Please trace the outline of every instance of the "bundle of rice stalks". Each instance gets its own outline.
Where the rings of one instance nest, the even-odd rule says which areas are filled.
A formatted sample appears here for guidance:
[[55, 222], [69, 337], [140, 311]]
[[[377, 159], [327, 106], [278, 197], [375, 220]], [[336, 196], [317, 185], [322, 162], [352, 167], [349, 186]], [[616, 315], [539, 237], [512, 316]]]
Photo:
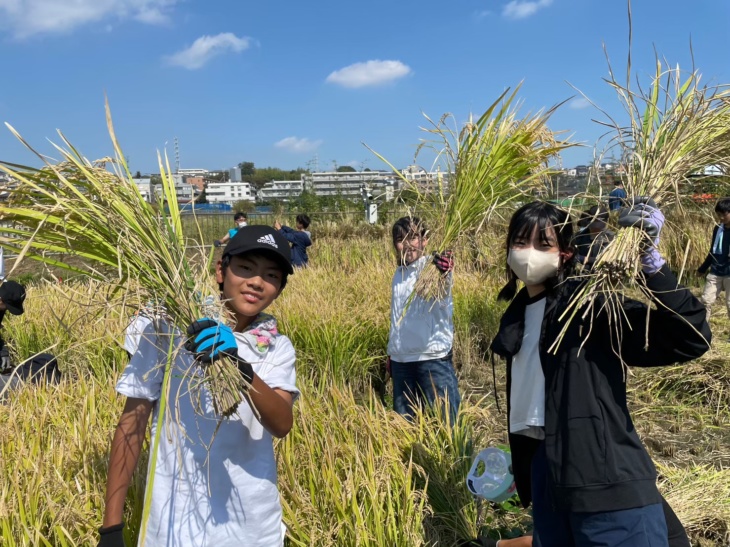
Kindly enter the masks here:
[[[416, 156], [427, 148], [435, 153], [434, 167], [443, 167], [444, 175], [433, 184], [423, 185], [419, 178], [410, 177], [396, 169], [380, 155], [375, 154], [398, 173], [406, 188], [416, 196], [416, 209], [425, 213], [427, 224], [431, 227], [430, 238], [439, 250], [453, 249], [460, 236], [467, 235], [473, 237], [489, 220], [493, 214], [521, 197], [546, 190], [551, 170], [548, 163], [563, 150], [576, 144], [558, 139], [558, 135], [547, 127], [548, 120], [560, 105], [519, 118], [520, 103], [516, 99], [520, 84], [512, 92], [508, 88], [475, 122], [472, 118], [459, 130], [453, 114], [446, 114], [436, 123], [426, 116], [430, 126], [422, 129], [430, 135], [419, 145]], [[426, 267], [423, 272], [416, 287], [416, 293], [425, 298], [443, 298], [447, 282], [435, 267]]]
[[[619, 125], [609, 115], [610, 123], [605, 123], [613, 132], [609, 147], [617, 147], [624, 161], [627, 203], [636, 197], [650, 197], [665, 210], [674, 204], [676, 220], [681, 223], [682, 207], [679, 198], [682, 188], [688, 184], [690, 176], [711, 166], [730, 170], [730, 104], [727, 100], [730, 90], [728, 86], [700, 86], [700, 74], [696, 70], [685, 76], [679, 67], [671, 68], [658, 59], [649, 90], [630, 88], [631, 67], [629, 58], [629, 73], [626, 86], [617, 82], [612, 71], [607, 81], [616, 91], [630, 121], [628, 126]], [[618, 229], [616, 236], [603, 250], [580, 291], [576, 292], [562, 319], [571, 318], [580, 313], [584, 317], [589, 317], [598, 301], [603, 302], [613, 324], [618, 326], [621, 312], [620, 292], [633, 289], [645, 291], [639, 276], [641, 256], [646, 247], [655, 244], [640, 230]], [[620, 339], [620, 331], [614, 335], [614, 342]], [[570, 322], [566, 321], [563, 334]], [[553, 347], [557, 347], [562, 334]]]
[[[107, 104], [107, 123], [117, 158], [90, 162], [59, 132], [66, 147], [54, 145], [63, 158], [62, 162], [54, 164], [37, 152], [8, 124], [10, 131], [46, 165], [38, 169], [0, 162], [0, 169], [15, 179], [7, 188], [9, 199], [0, 205], [0, 219], [3, 224], [1, 242], [6, 249], [14, 250], [18, 254], [13, 269], [26, 257], [111, 284], [118, 294], [123, 294], [127, 305], [135, 310], [146, 309], [151, 317], [166, 319], [181, 329], [202, 316], [225, 316], [224, 307], [214, 301], [205, 306], [201, 296], [216, 290], [209, 268], [211, 259], [201, 247], [191, 258], [186, 249], [180, 212], [169, 167], [159, 157], [162, 182], [162, 197], [169, 214], [159, 211], [144, 199], [134, 182], [115, 136]], [[205, 368], [205, 382], [211, 393], [216, 412], [224, 417], [234, 412], [248, 387], [235, 366], [227, 361], [219, 361]], [[114, 165], [114, 174], [105, 168], [108, 161]], [[165, 404], [164, 398], [160, 401], [162, 411]]]

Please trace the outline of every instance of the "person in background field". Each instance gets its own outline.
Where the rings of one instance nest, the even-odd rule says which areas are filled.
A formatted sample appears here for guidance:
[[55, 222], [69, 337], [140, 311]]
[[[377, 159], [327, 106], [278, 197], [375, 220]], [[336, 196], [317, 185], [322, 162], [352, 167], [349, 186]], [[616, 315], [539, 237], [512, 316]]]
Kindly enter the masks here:
[[579, 230], [574, 239], [574, 244], [576, 256], [576, 260], [579, 264], [583, 265], [585, 270], [590, 270], [598, 256], [608, 243], [614, 238], [615, 234], [606, 228], [609, 212], [599, 206], [592, 206], [589, 210], [582, 214], [581, 218], [578, 222]]
[[[452, 361], [453, 329], [453, 299], [451, 294], [454, 262], [450, 251], [428, 255], [423, 254], [428, 243], [426, 227], [417, 217], [404, 217], [395, 222], [392, 231], [393, 243], [398, 262], [392, 283], [391, 318], [387, 350], [390, 370], [393, 382], [394, 411], [410, 419], [414, 414], [413, 405], [434, 405], [437, 399], [448, 398], [448, 409], [452, 424], [456, 419], [461, 400], [457, 380]], [[415, 284], [423, 269], [432, 263], [447, 278], [448, 294], [441, 300], [425, 300], [414, 293]]]
[[[0, 334], [0, 393], [4, 393], [0, 399], [8, 396], [8, 389], [12, 390], [19, 389], [26, 380], [35, 383], [57, 383], [60, 379], [60, 374], [57, 368], [57, 360], [55, 356], [49, 353], [40, 353], [24, 361], [17, 366], [12, 361], [9, 347], [4, 338]], [[0, 328], [7, 312], [17, 316], [24, 315], [24, 303], [26, 296], [26, 290], [24, 286], [12, 280], [6, 280], [0, 286]]]
[[293, 267], [305, 267], [308, 263], [307, 247], [312, 246], [311, 234], [307, 229], [311, 222], [307, 214], [299, 214], [296, 218], [296, 230], [281, 224], [277, 220], [274, 225], [275, 229], [280, 231], [291, 244], [292, 260]]
[[726, 307], [730, 316], [730, 198], [723, 198], [716, 203], [715, 210], [719, 223], [713, 228], [710, 250], [704, 262], [698, 269], [699, 274], [704, 275], [709, 268], [702, 297], [702, 301], [706, 308], [708, 322], [711, 315], [711, 309], [720, 293], [725, 289]]
[[[132, 356], [115, 389], [127, 399], [111, 445], [103, 522], [100, 531], [99, 547], [123, 547], [123, 511], [127, 490], [139, 458], [151, 416], [151, 438], [155, 438], [165, 365], [172, 349], [174, 358], [170, 371], [168, 413], [157, 452], [150, 511], [144, 547], [282, 547], [285, 533], [279, 496], [273, 438], [284, 438], [293, 426], [293, 405], [300, 391], [296, 388], [295, 351], [289, 339], [278, 332], [276, 319], [263, 311], [281, 294], [292, 271], [289, 246], [281, 234], [267, 226], [250, 226], [240, 229], [225, 248], [215, 270], [225, 304], [233, 316], [233, 326], [207, 318], [196, 320], [184, 334], [162, 320], [139, 314], [128, 329], [124, 347]], [[190, 371], [193, 366], [204, 367], [223, 357], [232, 360], [251, 389], [236, 411], [225, 420], [215, 412], [207, 386], [192, 387], [199, 377]]]
[[627, 194], [624, 188], [623, 182], [619, 179], [614, 180], [614, 189], [610, 193], [608, 202], [610, 211], [615, 211], [621, 208], [624, 204], [627, 197]]
[[247, 215], [242, 212], [237, 212], [234, 216], [235, 227], [228, 230], [228, 233], [219, 240], [214, 240], [214, 247], [220, 247], [226, 244], [229, 240], [235, 236], [239, 229], [247, 226]]
[[[614, 324], [600, 301], [586, 317], [580, 308], [567, 325], [560, 319], [582, 282], [571, 278], [574, 266], [573, 226], [567, 213], [548, 203], [532, 202], [518, 209], [511, 219], [505, 241], [508, 282], [498, 297], [511, 302], [501, 319], [499, 329], [490, 349], [506, 360], [509, 437], [516, 488], [525, 508], [532, 502], [535, 542], [538, 547], [563, 547], [587, 545], [668, 547], [669, 541], [668, 519], [656, 484], [657, 472], [633, 425], [627, 403], [625, 366], [655, 367], [687, 362], [706, 353], [712, 337], [702, 304], [678, 280], [656, 248], [665, 217], [650, 198], [635, 198], [628, 207], [619, 210], [618, 225], [625, 229], [642, 229], [654, 240], [641, 255], [641, 279], [656, 307], [648, 310], [646, 304], [623, 297], [620, 324]], [[559, 339], [557, 349], [548, 352], [548, 348]], [[621, 328], [621, 339], [610, 335]], [[526, 287], [517, 293], [519, 279]]]

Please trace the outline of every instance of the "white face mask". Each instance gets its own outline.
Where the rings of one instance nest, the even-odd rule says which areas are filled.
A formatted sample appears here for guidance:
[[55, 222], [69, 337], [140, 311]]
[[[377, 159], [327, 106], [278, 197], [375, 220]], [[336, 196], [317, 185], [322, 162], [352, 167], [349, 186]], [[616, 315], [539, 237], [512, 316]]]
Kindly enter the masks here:
[[242, 228], [246, 226], [248, 224], [244, 221], [240, 221], [236, 223], [238, 228]]
[[560, 263], [560, 254], [556, 252], [543, 252], [530, 247], [522, 249], [510, 249], [508, 254], [507, 263], [520, 280], [527, 285], [537, 285], [542, 283], [548, 279], [557, 275]]

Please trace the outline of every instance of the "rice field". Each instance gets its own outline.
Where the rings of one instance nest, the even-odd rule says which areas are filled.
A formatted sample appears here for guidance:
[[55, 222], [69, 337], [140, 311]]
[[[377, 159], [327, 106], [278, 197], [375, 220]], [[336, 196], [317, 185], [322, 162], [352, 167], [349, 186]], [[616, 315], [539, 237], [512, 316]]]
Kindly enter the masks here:
[[[389, 410], [390, 395], [381, 378], [388, 332], [390, 283], [395, 264], [386, 229], [364, 230], [356, 224], [324, 227], [311, 250], [311, 268], [296, 273], [272, 310], [297, 350], [298, 382], [303, 394], [295, 408], [295, 429], [275, 447], [289, 546], [451, 546], [480, 532], [508, 538], [530, 530], [529, 514], [510, 502], [500, 505], [478, 504], [466, 489], [465, 478], [475, 453], [486, 446], [506, 443], [506, 415], [497, 411], [489, 364], [483, 351], [496, 330], [502, 307], [496, 303], [502, 271], [498, 225], [484, 232], [482, 240], [460, 258], [455, 277], [455, 359], [464, 400], [461, 418], [452, 428], [432, 415], [419, 415], [412, 425]], [[13, 394], [0, 407], [0, 546], [95, 546], [101, 521], [109, 445], [123, 402], [114, 392], [115, 381], [128, 359], [120, 344], [129, 312], [111, 305], [103, 284], [69, 280], [60, 284], [36, 278], [30, 285], [25, 316], [5, 318], [4, 327], [19, 357], [50, 348], [58, 355], [65, 380], [56, 387], [29, 387]], [[660, 471], [660, 488], [690, 532], [694, 546], [728, 545], [730, 538], [730, 324], [719, 302], [712, 320], [714, 347], [706, 356], [685, 366], [635, 371], [628, 379], [635, 422]], [[686, 262], [686, 272], [694, 271], [706, 252], [709, 224], [699, 218], [676, 235], [666, 237], [663, 250], [674, 265]], [[125, 519], [128, 545], [134, 545], [142, 514], [146, 449], [128, 496]], [[497, 388], [504, 402], [504, 366], [497, 365]]]

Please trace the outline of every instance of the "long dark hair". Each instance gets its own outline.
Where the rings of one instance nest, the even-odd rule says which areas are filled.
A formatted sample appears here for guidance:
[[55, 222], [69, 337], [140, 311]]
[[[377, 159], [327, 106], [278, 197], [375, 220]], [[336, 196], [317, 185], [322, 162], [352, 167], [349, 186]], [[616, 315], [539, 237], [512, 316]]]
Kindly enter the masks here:
[[[539, 201], [534, 201], [523, 206], [515, 212], [511, 218], [505, 243], [505, 264], [508, 281], [498, 295], [498, 300], [510, 301], [516, 295], [518, 278], [506, 262], [510, 247], [518, 239], [530, 239], [536, 225], [539, 229], [540, 237], [544, 242], [547, 238], [547, 229], [554, 228], [558, 246], [560, 253], [573, 253], [573, 227], [571, 219], [568, 213], [552, 204]], [[563, 258], [557, 277], [546, 281], [546, 287], [550, 290], [566, 279], [572, 272], [574, 267], [574, 261], [572, 256], [568, 259]]]

